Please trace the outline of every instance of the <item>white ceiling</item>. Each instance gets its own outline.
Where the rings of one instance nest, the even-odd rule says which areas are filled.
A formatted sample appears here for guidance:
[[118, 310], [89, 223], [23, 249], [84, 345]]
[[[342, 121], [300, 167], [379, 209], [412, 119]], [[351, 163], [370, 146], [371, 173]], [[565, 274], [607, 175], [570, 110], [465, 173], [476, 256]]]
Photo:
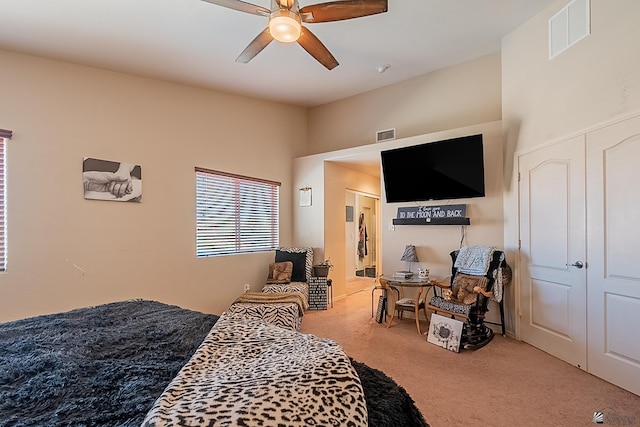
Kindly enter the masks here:
[[[330, 72], [297, 45], [272, 42], [248, 64], [235, 63], [235, 59], [252, 39], [267, 26], [268, 18], [245, 13], [197, 0], [0, 0], [0, 48], [82, 64], [235, 93], [302, 106], [316, 106], [378, 88], [498, 51], [502, 37], [555, 1], [553, 0], [390, 0], [387, 13], [350, 20], [306, 25], [325, 45], [341, 64]], [[248, 0], [260, 6], [270, 7], [270, 0]], [[392, 66], [384, 73], [377, 73], [377, 67], [386, 64]], [[300, 0], [300, 7], [322, 1]]]

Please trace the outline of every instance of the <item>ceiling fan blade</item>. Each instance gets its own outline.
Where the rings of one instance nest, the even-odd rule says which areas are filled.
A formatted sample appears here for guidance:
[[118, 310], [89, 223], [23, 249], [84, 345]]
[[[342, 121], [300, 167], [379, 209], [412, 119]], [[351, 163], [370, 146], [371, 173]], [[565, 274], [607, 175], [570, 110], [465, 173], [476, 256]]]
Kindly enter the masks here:
[[313, 33], [303, 26], [301, 27], [301, 35], [297, 41], [307, 52], [328, 69], [331, 70], [340, 64], [338, 62], [323, 44]]
[[269, 16], [271, 12], [270, 10], [261, 6], [256, 5], [239, 0], [202, 0], [216, 5], [217, 5], [244, 12], [256, 15]]
[[330, 22], [355, 18], [387, 12], [388, 8], [388, 0], [345, 0], [343, 1], [337, 1], [322, 3], [306, 6], [300, 9], [301, 20], [306, 23]]
[[248, 63], [252, 59], [266, 47], [273, 39], [269, 31], [269, 28], [267, 27], [250, 43], [236, 59], [236, 62], [244, 63]]

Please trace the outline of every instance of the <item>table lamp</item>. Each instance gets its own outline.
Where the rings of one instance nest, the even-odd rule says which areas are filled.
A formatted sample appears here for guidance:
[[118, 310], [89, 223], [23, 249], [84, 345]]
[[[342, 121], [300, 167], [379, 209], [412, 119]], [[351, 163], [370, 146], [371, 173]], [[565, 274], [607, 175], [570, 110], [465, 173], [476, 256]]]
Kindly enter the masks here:
[[419, 260], [416, 253], [416, 249], [414, 245], [406, 245], [404, 252], [401, 258], [401, 261], [409, 262], [409, 269], [408, 273], [412, 273], [411, 270], [411, 264], [414, 262], [419, 262]]

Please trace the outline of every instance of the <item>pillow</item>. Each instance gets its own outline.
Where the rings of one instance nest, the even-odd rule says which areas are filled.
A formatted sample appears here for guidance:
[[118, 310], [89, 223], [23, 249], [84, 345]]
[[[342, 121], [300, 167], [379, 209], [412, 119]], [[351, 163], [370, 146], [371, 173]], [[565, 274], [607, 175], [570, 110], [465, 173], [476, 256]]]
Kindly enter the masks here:
[[293, 264], [293, 268], [291, 280], [293, 282], [306, 282], [311, 275], [313, 259], [313, 253], [311, 248], [277, 248], [275, 256], [275, 262], [291, 261]]
[[266, 283], [269, 284], [274, 284], [289, 283], [291, 280], [293, 267], [293, 263], [290, 261], [283, 262], [274, 262], [269, 265], [269, 274]]
[[465, 305], [471, 304], [475, 302], [478, 294], [472, 290], [478, 285], [482, 290], [486, 290], [487, 283], [488, 279], [484, 276], [478, 276], [459, 273], [454, 277], [452, 288], [452, 298]]

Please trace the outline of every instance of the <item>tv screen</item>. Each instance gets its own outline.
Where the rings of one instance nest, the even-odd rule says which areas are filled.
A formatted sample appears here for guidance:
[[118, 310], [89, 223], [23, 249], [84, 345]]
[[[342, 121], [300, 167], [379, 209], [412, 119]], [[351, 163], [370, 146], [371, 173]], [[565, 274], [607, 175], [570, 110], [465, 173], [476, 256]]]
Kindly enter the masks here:
[[383, 151], [381, 153], [382, 171], [387, 203], [482, 197], [485, 196], [484, 173], [483, 138], [480, 134]]

